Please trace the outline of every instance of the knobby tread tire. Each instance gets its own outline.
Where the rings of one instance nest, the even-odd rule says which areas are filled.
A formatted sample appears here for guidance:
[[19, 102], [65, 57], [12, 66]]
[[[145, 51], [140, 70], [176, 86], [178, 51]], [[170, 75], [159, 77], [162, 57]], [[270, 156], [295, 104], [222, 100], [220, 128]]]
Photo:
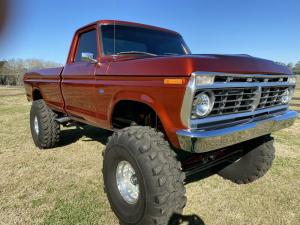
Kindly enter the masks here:
[[238, 184], [245, 184], [250, 183], [264, 176], [271, 167], [273, 161], [275, 157], [275, 149], [273, 143], [274, 142], [273, 137], [267, 136], [263, 138], [261, 143], [257, 145], [239, 160], [228, 166], [219, 172], [219, 175], [226, 179]]
[[[143, 216], [138, 222], [130, 224], [164, 225], [168, 223], [172, 215], [176, 213], [181, 213], [186, 203], [185, 188], [183, 184], [185, 177], [184, 173], [181, 170], [181, 163], [177, 161], [175, 152], [170, 147], [168, 142], [163, 139], [163, 134], [150, 127], [132, 126], [115, 132], [110, 138], [105, 150], [103, 153], [104, 163], [103, 171], [104, 183], [109, 179], [106, 175], [107, 171], [110, 168], [105, 166], [106, 160], [106, 156], [113, 151], [115, 146], [122, 146], [130, 151], [141, 165], [146, 165], [147, 170], [144, 171], [143, 178], [149, 186], [146, 186], [147, 198], [148, 199], [146, 209]], [[119, 216], [115, 206], [116, 202], [112, 201], [112, 197], [107, 193], [112, 209]], [[129, 224], [129, 223], [120, 218], [120, 224]], [[109, 188], [105, 183], [106, 188], [105, 189], [108, 193]]]
[[[40, 100], [33, 101], [31, 108], [30, 115], [30, 119], [31, 131], [34, 142], [39, 149], [47, 149], [52, 148], [56, 146], [60, 139], [60, 126], [58, 122], [56, 121], [57, 115], [57, 114], [50, 109], [42, 99]], [[34, 129], [34, 120], [35, 116], [37, 116], [39, 125], [39, 133], [37, 134]]]

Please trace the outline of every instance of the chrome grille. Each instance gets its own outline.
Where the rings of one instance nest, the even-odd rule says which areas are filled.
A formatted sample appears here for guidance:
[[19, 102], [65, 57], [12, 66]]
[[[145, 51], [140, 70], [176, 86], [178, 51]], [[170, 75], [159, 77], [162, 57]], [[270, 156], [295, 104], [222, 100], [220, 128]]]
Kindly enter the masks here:
[[209, 116], [214, 116], [234, 113], [238, 113], [243, 112], [252, 111], [256, 99], [255, 97], [257, 93], [258, 89], [257, 87], [248, 87], [246, 88], [233, 88], [219, 89], [215, 89], [211, 90], [215, 96], [215, 100], [213, 108]]
[[286, 86], [277, 86], [275, 87], [258, 87], [234, 88], [210, 89], [213, 93], [215, 97], [215, 101], [211, 112], [207, 117], [214, 116], [223, 115], [236, 113], [249, 112], [260, 109], [277, 106], [283, 105], [281, 102], [281, 97], [284, 92], [290, 87]]
[[[268, 118], [273, 115], [282, 113], [288, 109], [288, 104], [281, 104], [281, 97], [285, 90], [290, 89], [292, 92], [295, 87], [295, 76], [284, 74], [241, 74], [229, 73], [196, 71], [192, 73], [192, 75], [187, 87], [184, 98], [181, 114], [181, 119], [186, 126], [193, 129], [214, 129], [219, 126], [223, 126], [229, 121], [231, 125], [234, 124], [242, 123], [249, 120], [258, 120]], [[193, 102], [198, 94], [202, 92], [212, 92], [215, 96], [213, 108], [209, 115], [202, 117], [194, 116]], [[213, 79], [205, 79], [201, 80], [201, 75], [205, 78], [213, 75]]]
[[275, 106], [282, 105], [281, 101], [281, 97], [283, 93], [287, 90], [288, 90], [288, 87], [283, 87], [280, 86], [276, 87], [262, 87], [262, 90], [259, 104], [257, 108], [258, 109], [266, 108]]

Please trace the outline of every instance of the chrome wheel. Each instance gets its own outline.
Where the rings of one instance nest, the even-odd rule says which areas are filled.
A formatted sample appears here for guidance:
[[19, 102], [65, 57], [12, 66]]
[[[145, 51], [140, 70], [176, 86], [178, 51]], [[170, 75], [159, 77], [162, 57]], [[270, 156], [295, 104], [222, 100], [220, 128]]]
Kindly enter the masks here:
[[119, 161], [116, 171], [116, 176], [117, 186], [120, 193], [122, 197], [127, 203], [132, 204], [136, 203], [138, 201], [139, 195], [139, 186], [137, 177], [135, 171], [129, 162], [125, 161], [121, 161], [120, 163]]
[[38, 119], [36, 115], [34, 118], [34, 128], [37, 135], [39, 134], [39, 128]]

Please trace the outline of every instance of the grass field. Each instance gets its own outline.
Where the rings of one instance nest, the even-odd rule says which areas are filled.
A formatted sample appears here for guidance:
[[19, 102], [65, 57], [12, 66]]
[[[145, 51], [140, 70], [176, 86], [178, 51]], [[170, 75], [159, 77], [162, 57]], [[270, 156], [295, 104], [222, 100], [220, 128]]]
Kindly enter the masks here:
[[[119, 223], [110, 208], [103, 190], [103, 184], [101, 171], [102, 165], [102, 158], [101, 153], [104, 148], [108, 133], [100, 129], [89, 127], [79, 130], [73, 128], [63, 129], [62, 134], [63, 141], [60, 147], [50, 150], [38, 150], [33, 144], [29, 128], [29, 115], [30, 105], [26, 99], [22, 88], [1, 88], [0, 89], [0, 223], [4, 225], [16, 224], [108, 224], [113, 225]], [[187, 185], [187, 192], [188, 202], [183, 215], [197, 215], [204, 222], [194, 224], [219, 225], [241, 225], [245, 224], [262, 225], [300, 225], [300, 118], [295, 125], [288, 129], [275, 133], [277, 155], [272, 168], [265, 177], [251, 184], [239, 186], [224, 180], [216, 175], [201, 181]], [[300, 100], [295, 100], [294, 104], [299, 104]], [[300, 90], [296, 93], [300, 98]]]

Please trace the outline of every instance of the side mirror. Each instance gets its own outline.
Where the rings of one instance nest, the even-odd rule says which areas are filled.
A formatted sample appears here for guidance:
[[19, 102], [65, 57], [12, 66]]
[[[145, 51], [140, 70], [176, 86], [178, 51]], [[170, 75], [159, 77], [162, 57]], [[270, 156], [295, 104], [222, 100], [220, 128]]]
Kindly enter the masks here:
[[81, 61], [93, 63], [97, 63], [99, 62], [95, 59], [94, 58], [93, 53], [86, 52], [82, 52], [84, 53], [81, 53]]

